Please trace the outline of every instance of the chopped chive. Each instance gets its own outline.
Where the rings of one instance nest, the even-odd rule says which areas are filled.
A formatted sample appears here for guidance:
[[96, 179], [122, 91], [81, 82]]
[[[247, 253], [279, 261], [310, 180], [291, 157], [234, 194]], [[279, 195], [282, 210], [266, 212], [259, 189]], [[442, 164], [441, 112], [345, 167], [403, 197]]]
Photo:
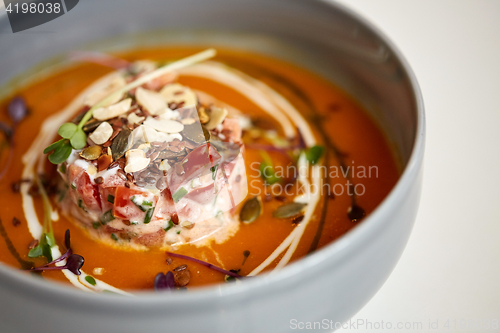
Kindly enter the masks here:
[[92, 225], [94, 229], [98, 229], [102, 224], [99, 222], [93, 222]]
[[146, 213], [144, 221], [144, 224], [148, 224], [150, 222], [153, 215], [154, 210], [154, 206], [153, 208], [149, 208]]
[[313, 165], [317, 163], [323, 154], [324, 152], [324, 147], [322, 146], [316, 145], [306, 150], [306, 159]]
[[144, 208], [140, 202], [139, 204], [139, 202], [136, 198], [136, 196], [132, 196], [130, 200], [142, 211], [145, 212], [147, 211], [147, 208]]
[[184, 187], [180, 187], [172, 196], [172, 198], [175, 203], [179, 202], [180, 199], [185, 196], [188, 192]]
[[164, 229], [166, 233], [168, 231], [175, 226], [174, 225], [172, 218], [170, 221], [169, 219], [168, 226]]
[[76, 189], [76, 184], [75, 186], [72, 182], [71, 187], [72, 189]]
[[109, 194], [108, 193], [107, 201], [113, 204], [114, 204], [115, 198], [113, 195]]
[[216, 166], [210, 168], [212, 173], [212, 178], [215, 182], [215, 180], [217, 176], [217, 172], [219, 165], [218, 163], [217, 165], [214, 165]]
[[114, 220], [114, 217], [112, 213], [112, 210], [110, 210], [106, 212], [100, 217], [100, 221], [103, 225], [110, 221]]
[[178, 229], [177, 234], [180, 234], [181, 232], [181, 230], [179, 230]]
[[93, 286], [97, 285], [96, 284], [96, 281], [92, 276], [88, 275], [85, 278], [86, 281]]
[[150, 201], [143, 201], [142, 205], [145, 206], [153, 207], [152, 206], [152, 202]]
[[113, 241], [118, 241], [118, 237], [113, 233], [111, 235], [111, 239], [115, 240]]

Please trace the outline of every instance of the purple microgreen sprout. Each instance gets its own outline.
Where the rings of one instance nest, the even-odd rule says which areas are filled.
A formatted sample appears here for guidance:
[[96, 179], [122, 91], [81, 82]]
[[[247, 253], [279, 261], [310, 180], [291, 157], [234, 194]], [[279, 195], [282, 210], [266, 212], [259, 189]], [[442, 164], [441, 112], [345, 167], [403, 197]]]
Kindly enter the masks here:
[[[65, 233], [65, 243], [67, 250], [63, 255], [56, 259], [42, 266], [36, 267], [29, 270], [32, 271], [37, 271], [60, 270], [67, 269], [76, 275], [80, 275], [81, 271], [80, 270], [84, 263], [84, 259], [81, 255], [73, 254], [72, 250], [70, 246], [71, 245], [70, 238], [70, 232], [68, 228]], [[49, 266], [60, 262], [64, 260], [66, 259], [66, 264], [61, 266]]]
[[192, 261], [219, 272], [230, 276], [236, 278], [243, 278], [245, 277], [238, 274], [231, 271], [226, 270], [211, 264], [195, 258], [184, 255], [174, 253], [170, 252], [166, 252], [166, 254], [175, 258], [178, 258]]
[[8, 115], [12, 122], [12, 127], [3, 122], [0, 123], [0, 129], [5, 135], [7, 140], [7, 144], [10, 145], [9, 155], [7, 161], [5, 165], [0, 173], [0, 180], [4, 177], [11, 164], [14, 154], [14, 134], [18, 124], [26, 117], [28, 113], [28, 109], [26, 105], [25, 101], [22, 97], [18, 96], [13, 98], [10, 102], [8, 106]]
[[28, 110], [24, 99], [23, 98], [18, 96], [12, 99], [8, 106], [8, 112], [9, 116], [13, 123], [14, 127], [27, 116], [28, 112]]
[[170, 270], [165, 274], [161, 273], [161, 272], [156, 275], [154, 282], [154, 287], [156, 291], [163, 290], [173, 290], [175, 287], [175, 279], [173, 274]]

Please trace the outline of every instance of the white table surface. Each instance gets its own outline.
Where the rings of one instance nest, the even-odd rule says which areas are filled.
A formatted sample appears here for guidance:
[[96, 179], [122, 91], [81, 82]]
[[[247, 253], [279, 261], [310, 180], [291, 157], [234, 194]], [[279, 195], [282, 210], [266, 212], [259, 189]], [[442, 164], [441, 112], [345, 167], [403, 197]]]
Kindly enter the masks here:
[[[500, 1], [472, 0], [411, 0], [341, 0], [343, 4], [355, 10], [373, 23], [394, 41], [410, 63], [420, 84], [426, 109], [427, 131], [423, 192], [417, 220], [409, 242], [397, 266], [385, 284], [375, 296], [352, 320], [353, 324], [364, 320], [372, 322], [372, 330], [365, 324], [340, 331], [371, 332], [384, 332], [389, 330], [374, 327], [382, 321], [392, 323], [392, 331], [407, 332], [475, 332], [500, 331], [500, 70]], [[464, 319], [469, 325], [462, 326]]]

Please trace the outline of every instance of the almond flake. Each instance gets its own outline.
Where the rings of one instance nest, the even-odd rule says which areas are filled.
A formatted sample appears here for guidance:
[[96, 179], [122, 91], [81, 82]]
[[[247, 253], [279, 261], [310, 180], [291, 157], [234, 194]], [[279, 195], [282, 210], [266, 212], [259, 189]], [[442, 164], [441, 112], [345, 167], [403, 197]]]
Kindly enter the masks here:
[[99, 145], [103, 144], [108, 141], [111, 136], [113, 133], [113, 129], [111, 125], [107, 122], [102, 122], [96, 129], [94, 132], [89, 135], [89, 138], [95, 143]]
[[93, 117], [98, 120], [106, 120], [114, 118], [121, 115], [125, 113], [130, 109], [132, 101], [130, 98], [128, 98], [118, 103], [105, 107], [99, 108], [93, 111]]
[[162, 113], [166, 112], [168, 108], [166, 103], [163, 97], [159, 93], [139, 87], [136, 91], [136, 99], [139, 104], [149, 112], [153, 116], [162, 114]]
[[184, 107], [192, 105], [197, 106], [197, 97], [195, 93], [190, 89], [178, 83], [174, 83], [165, 86], [160, 92], [164, 99], [168, 103], [174, 103], [178, 104], [184, 102], [183, 108]]
[[128, 151], [127, 151], [126, 155], [127, 161], [124, 171], [127, 173], [131, 173], [136, 172], [143, 170], [149, 165], [150, 161], [150, 159], [145, 157], [145, 153], [143, 150], [137, 149], [132, 149]]
[[169, 120], [161, 119], [159, 120], [148, 117], [144, 123], [146, 125], [150, 126], [156, 130], [159, 131], [166, 133], [177, 133], [181, 132], [184, 128], [183, 124], [177, 121], [173, 120]]
[[[92, 92], [88, 95], [85, 98], [84, 104], [89, 106], [93, 106], [105, 98], [110, 95], [115, 91], [125, 86], [126, 82], [122, 75], [120, 74], [112, 79], [109, 85], [105, 89], [99, 90]], [[103, 107], [107, 107], [120, 101], [123, 95], [119, 95], [114, 98], [103, 105]]]
[[129, 124], [140, 124], [145, 118], [146, 117], [138, 116], [133, 112], [129, 114], [127, 118]]
[[205, 126], [207, 130], [211, 130], [215, 129], [218, 125], [222, 124], [222, 123], [228, 114], [228, 113], [227, 109], [223, 108], [213, 107], [212, 106], [210, 116], [210, 120], [206, 124]]

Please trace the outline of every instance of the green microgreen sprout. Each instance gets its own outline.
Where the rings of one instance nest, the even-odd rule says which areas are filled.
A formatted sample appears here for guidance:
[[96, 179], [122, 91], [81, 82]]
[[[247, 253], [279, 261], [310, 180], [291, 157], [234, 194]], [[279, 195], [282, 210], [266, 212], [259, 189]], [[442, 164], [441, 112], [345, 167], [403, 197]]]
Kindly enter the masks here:
[[324, 152], [324, 147], [319, 145], [315, 145], [315, 146], [308, 148], [305, 152], [305, 156], [308, 162], [314, 165], [319, 161], [322, 156]]
[[38, 186], [39, 192], [42, 198], [43, 205], [44, 209], [44, 222], [42, 228], [42, 234], [39, 241], [38, 245], [29, 251], [28, 255], [30, 258], [34, 258], [42, 256], [46, 258], [49, 263], [53, 260], [52, 255], [51, 248], [56, 244], [53, 232], [52, 225], [52, 215], [51, 217], [52, 207], [49, 198], [42, 183], [38, 177], [36, 177], [36, 182]]

